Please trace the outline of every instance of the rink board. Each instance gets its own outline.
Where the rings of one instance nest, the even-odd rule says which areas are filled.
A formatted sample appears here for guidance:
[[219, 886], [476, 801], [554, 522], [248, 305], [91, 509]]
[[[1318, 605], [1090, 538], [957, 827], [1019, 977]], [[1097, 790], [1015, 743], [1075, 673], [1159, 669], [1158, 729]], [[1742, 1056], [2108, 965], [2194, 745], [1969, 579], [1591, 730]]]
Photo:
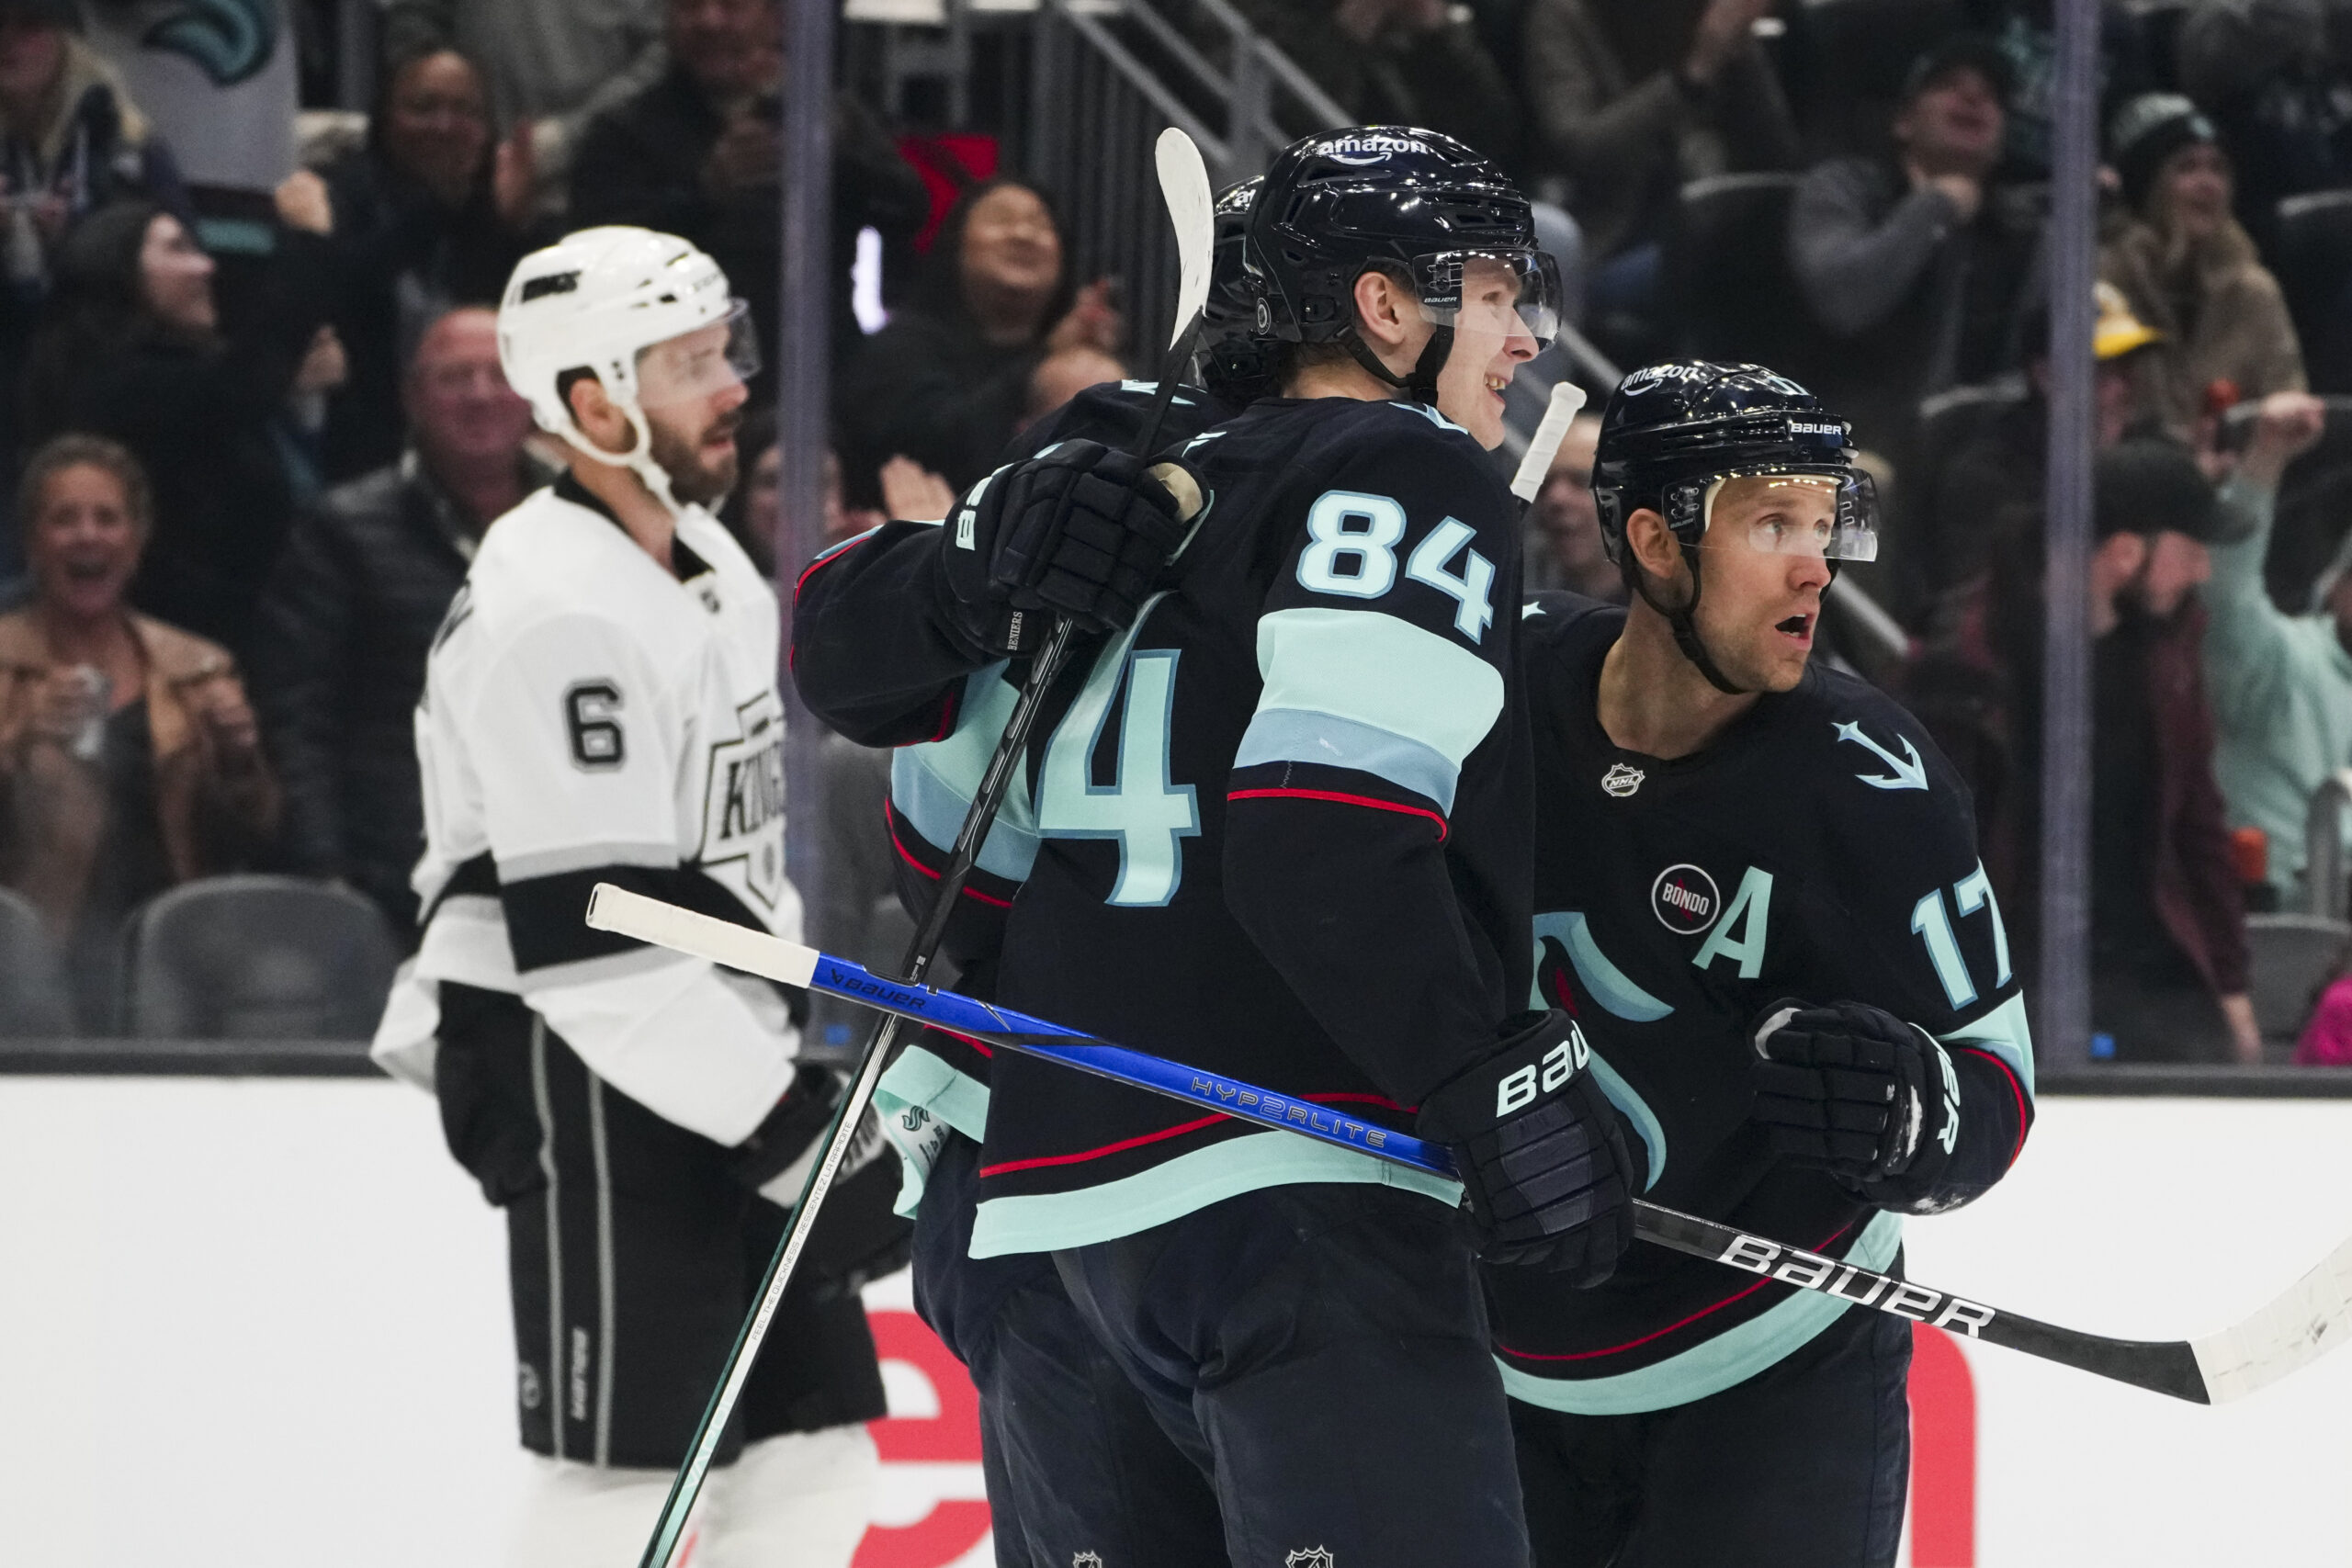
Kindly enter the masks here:
[[[501, 1224], [444, 1154], [429, 1100], [370, 1079], [10, 1078], [0, 1082], [0, 1513], [7, 1560], [55, 1568], [496, 1568], [516, 1482]], [[1908, 1561], [1928, 1568], [2352, 1563], [2341, 1478], [2352, 1469], [2352, 1356], [2340, 1356], [2243, 1404], [2216, 1410], [2184, 1405], [1997, 1350], [1930, 1346], [1915, 1383], [1920, 1464]], [[2181, 1338], [2233, 1321], [2286, 1285], [2352, 1227], [2352, 1101], [2052, 1099], [2018, 1174], [1973, 1209], [1910, 1227], [1913, 1274], [2003, 1307], [2111, 1335]], [[895, 1418], [876, 1426], [886, 1480], [857, 1568], [974, 1568], [989, 1562], [969, 1388], [909, 1311], [902, 1278], [873, 1292]]]

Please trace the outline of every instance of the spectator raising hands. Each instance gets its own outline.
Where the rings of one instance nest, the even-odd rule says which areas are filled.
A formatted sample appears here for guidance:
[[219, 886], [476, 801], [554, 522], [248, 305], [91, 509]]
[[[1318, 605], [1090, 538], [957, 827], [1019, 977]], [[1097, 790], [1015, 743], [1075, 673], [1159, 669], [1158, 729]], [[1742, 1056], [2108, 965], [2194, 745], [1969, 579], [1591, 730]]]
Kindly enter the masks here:
[[2306, 822], [2311, 797], [2336, 771], [2352, 765], [2352, 579], [2338, 568], [2323, 580], [2312, 613], [2290, 615], [2279, 610], [2265, 588], [2264, 572], [2280, 478], [2290, 461], [2319, 440], [2325, 421], [2323, 405], [2306, 394], [2281, 391], [2263, 400], [2249, 441], [2222, 487], [2222, 501], [2236, 513], [2239, 525], [2211, 549], [2212, 579], [2204, 592], [2210, 616], [2205, 643], [2205, 671], [2218, 723], [2214, 770], [2231, 829], [2259, 829], [2267, 841], [2267, 875], [2283, 908], [2300, 907], [2307, 852]]
[[1987, 39], [1959, 34], [1915, 61], [1891, 128], [1892, 154], [1833, 159], [1809, 170], [1796, 195], [1788, 237], [1790, 262], [1815, 319], [1829, 339], [1813, 382], [1824, 399], [1851, 418], [1862, 445], [1900, 457], [1909, 444], [1920, 399], [1952, 386], [1984, 381], [2019, 363], [2019, 315], [2038, 266], [2043, 204], [2030, 193], [1996, 185], [2010, 79], [2007, 59]]
[[[772, 342], [774, 308], [781, 288], [781, 17], [776, 0], [666, 0], [663, 12], [670, 63], [661, 79], [590, 121], [571, 175], [571, 220], [575, 226], [631, 223], [685, 237], [716, 258]], [[846, 91], [832, 99], [831, 330], [835, 360], [846, 361], [859, 342], [850, 276], [860, 231], [871, 226], [888, 239], [910, 238], [929, 213], [927, 191], [870, 113]]]
[[455, 51], [441, 50], [404, 59], [381, 79], [368, 142], [326, 168], [316, 199], [301, 184], [316, 178], [299, 173], [279, 196], [290, 223], [330, 237], [337, 330], [351, 361], [348, 383], [332, 405], [323, 443], [323, 465], [330, 482], [346, 479], [394, 460], [402, 446], [401, 363], [430, 323], [456, 304], [494, 302], [527, 243], [533, 158], [527, 135], [516, 134], [495, 145], [488, 89], [478, 67]]
[[1126, 331], [1106, 279], [1078, 289], [1069, 277], [1057, 220], [1043, 194], [1015, 180], [998, 178], [967, 191], [941, 225], [916, 300], [871, 340], [846, 376], [838, 406], [843, 429], [849, 497], [854, 504], [876, 504], [879, 469], [893, 456], [907, 456], [960, 491], [990, 469], [1015, 430], [1066, 400], [1077, 389], [1125, 374], [1115, 356]]
[[329, 299], [314, 190], [296, 181], [281, 199], [287, 220], [236, 333], [223, 333], [214, 293], [214, 263], [177, 219], [145, 203], [120, 204], [83, 220], [60, 250], [56, 297], [28, 366], [26, 409], [28, 434], [39, 439], [66, 428], [109, 434], [137, 454], [153, 480], [154, 526], [131, 597], [142, 609], [237, 650], [244, 645], [254, 604], [283, 543], [294, 502], [279, 434], [287, 401], [307, 366], [317, 374], [320, 327], [327, 323]]

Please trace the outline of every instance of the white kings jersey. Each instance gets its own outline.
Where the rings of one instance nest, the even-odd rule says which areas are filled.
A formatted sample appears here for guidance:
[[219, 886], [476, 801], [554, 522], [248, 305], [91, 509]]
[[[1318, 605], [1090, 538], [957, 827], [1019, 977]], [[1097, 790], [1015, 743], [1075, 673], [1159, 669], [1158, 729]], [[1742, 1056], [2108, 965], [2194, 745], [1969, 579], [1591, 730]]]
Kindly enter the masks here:
[[427, 843], [413, 880], [427, 915], [411, 983], [397, 991], [377, 1040], [378, 1059], [413, 1080], [431, 1069], [417, 1052], [429, 994], [444, 980], [516, 994], [605, 1080], [667, 1120], [727, 1145], [747, 1138], [786, 1091], [798, 1043], [775, 990], [697, 960], [586, 927], [589, 890], [605, 880], [796, 940], [801, 930], [799, 897], [784, 874], [783, 716], [775, 688], [779, 630], [775, 594], [726, 530], [699, 507], [684, 508], [677, 527], [675, 577], [663, 570], [569, 475], [501, 518], [490, 531], [436, 637], [416, 719]]

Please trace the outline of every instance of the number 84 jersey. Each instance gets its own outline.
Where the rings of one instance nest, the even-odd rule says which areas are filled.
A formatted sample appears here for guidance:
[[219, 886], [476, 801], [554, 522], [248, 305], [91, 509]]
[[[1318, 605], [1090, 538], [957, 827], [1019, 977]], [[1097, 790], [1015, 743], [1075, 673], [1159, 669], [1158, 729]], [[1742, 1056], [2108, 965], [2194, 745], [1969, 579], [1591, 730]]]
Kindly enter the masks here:
[[[1018, 886], [1004, 915], [995, 995], [1008, 1004], [1282, 1094], [1295, 1121], [1341, 1129], [1408, 1125], [1419, 1099], [1488, 1055], [1530, 987], [1527, 742], [1515, 665], [1518, 565], [1513, 506], [1488, 458], [1463, 432], [1417, 404], [1268, 399], [1185, 446], [1209, 504], [1165, 585], [1127, 632], [1080, 646], [1041, 713], [1011, 799], [979, 862], [988, 896]], [[974, 1256], [1060, 1248], [1125, 1235], [1254, 1188], [1300, 1181], [1404, 1184], [1451, 1206], [1454, 1185], [1011, 1053], [992, 1057]], [[813, 569], [796, 619], [797, 677], [812, 707], [865, 742], [917, 739], [893, 768], [893, 804], [910, 832], [934, 847], [951, 843], [1025, 671], [1018, 664], [972, 670], [943, 695], [910, 662], [923, 638], [888, 618], [930, 602], [929, 564], [951, 547], [888, 531]]]

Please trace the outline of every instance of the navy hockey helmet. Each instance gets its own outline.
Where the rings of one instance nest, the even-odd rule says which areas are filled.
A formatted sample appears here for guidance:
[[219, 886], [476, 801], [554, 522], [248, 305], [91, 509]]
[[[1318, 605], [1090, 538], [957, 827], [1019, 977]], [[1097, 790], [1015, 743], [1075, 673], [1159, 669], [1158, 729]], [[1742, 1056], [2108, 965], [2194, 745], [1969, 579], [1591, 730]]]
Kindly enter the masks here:
[[[1812, 476], [1835, 488], [1835, 518], [1826, 536], [1775, 533], [1755, 548], [1819, 551], [1834, 572], [1839, 561], [1876, 558], [1876, 497], [1869, 474], [1853, 464], [1849, 424], [1829, 413], [1804, 387], [1760, 366], [1682, 359], [1647, 367], [1624, 378], [1604, 408], [1593, 467], [1592, 489], [1605, 550], [1643, 601], [1668, 620], [1678, 646], [1708, 681], [1724, 693], [1741, 694], [1704, 646], [1694, 624], [1702, 586], [1699, 546], [1707, 533], [1713, 500], [1725, 481], [1745, 477]], [[1629, 518], [1642, 508], [1656, 511], [1685, 549], [1691, 584], [1688, 600], [1671, 606], [1656, 598], [1647, 574], [1629, 561], [1626, 541]]]
[[[1427, 400], [1434, 398], [1437, 375], [1451, 349], [1453, 322], [1462, 307], [1464, 264], [1476, 259], [1499, 260], [1519, 278], [1518, 314], [1540, 349], [1557, 333], [1561, 290], [1556, 266], [1537, 243], [1529, 204], [1506, 175], [1465, 144], [1440, 133], [1409, 127], [1361, 127], [1303, 137], [1278, 154], [1250, 215], [1246, 257], [1259, 297], [1256, 334], [1262, 339], [1298, 343], [1343, 342], [1359, 363], [1381, 380]], [[1397, 377], [1356, 336], [1353, 289], [1359, 276], [1377, 266], [1408, 283], [1436, 331], [1410, 376]]]
[[1706, 533], [1709, 503], [1719, 480], [1747, 475], [1809, 474], [1836, 480], [1838, 487], [1836, 530], [1824, 553], [1833, 559], [1872, 559], [1876, 552], [1876, 498], [1869, 474], [1853, 464], [1849, 427], [1803, 386], [1761, 366], [1683, 359], [1634, 370], [1612, 392], [1603, 411], [1594, 462], [1592, 486], [1605, 549], [1612, 562], [1623, 560], [1627, 523], [1635, 510], [1655, 509], [1684, 545], [1696, 546]]
[[1237, 407], [1272, 391], [1273, 343], [1257, 333], [1258, 290], [1243, 262], [1250, 215], [1265, 177], [1255, 176], [1219, 192], [1214, 209], [1214, 240], [1209, 287], [1203, 308], [1200, 349], [1202, 384], [1223, 401]]

